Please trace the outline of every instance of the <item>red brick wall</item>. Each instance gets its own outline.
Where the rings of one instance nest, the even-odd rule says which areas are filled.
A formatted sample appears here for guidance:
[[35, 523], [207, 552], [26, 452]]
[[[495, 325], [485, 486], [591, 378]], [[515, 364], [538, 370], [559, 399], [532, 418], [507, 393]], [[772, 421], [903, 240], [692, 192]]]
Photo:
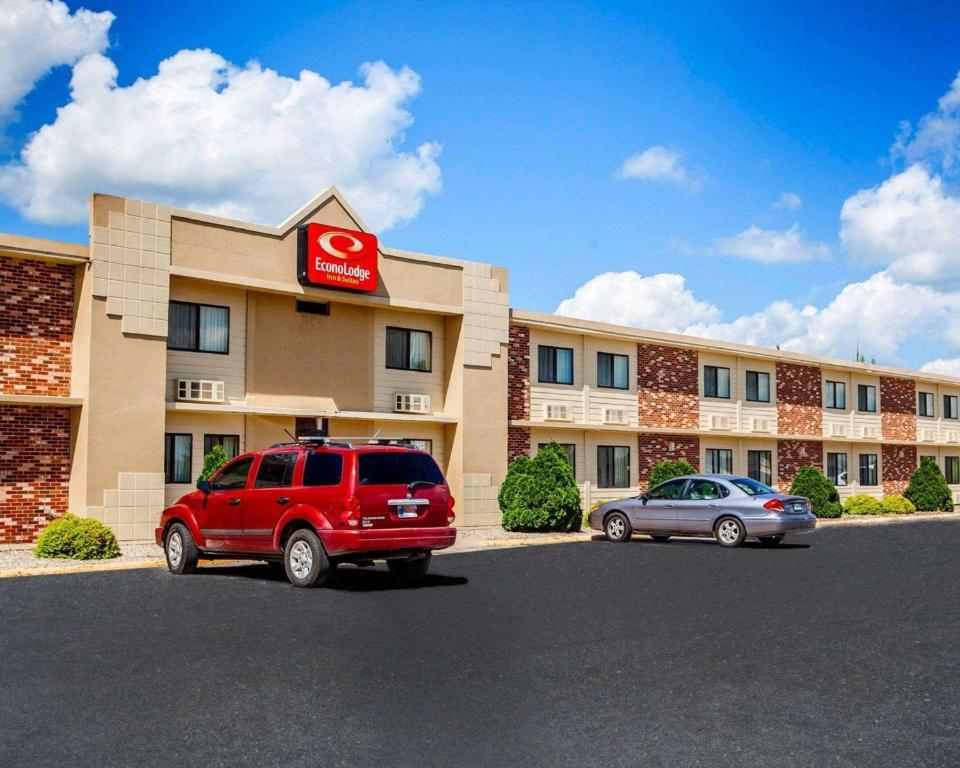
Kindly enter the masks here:
[[916, 389], [914, 380], [888, 377], [881, 377], [879, 390], [882, 432], [883, 438], [888, 440], [909, 441], [916, 440], [917, 431], [916, 408]]
[[823, 443], [818, 441], [778, 440], [777, 449], [777, 489], [783, 493], [788, 493], [795, 477], [799, 470], [806, 466], [815, 466], [823, 471]]
[[0, 257], [0, 392], [7, 394], [66, 396], [70, 395], [71, 355], [75, 267], [31, 260]]
[[33, 541], [37, 533], [50, 521], [44, 509], [48, 508], [54, 515], [63, 515], [67, 510], [70, 467], [70, 409], [29, 406], [0, 405], [0, 543], [24, 543]]
[[[698, 436], [688, 435], [654, 434], [641, 433], [638, 437], [638, 461], [639, 491], [646, 490], [653, 466], [662, 461], [667, 460], [673, 461], [683, 459], [692, 464], [695, 469], [699, 470], [700, 441]], [[669, 450], [672, 442], [673, 450]]]
[[917, 446], [885, 445], [882, 448], [881, 462], [882, 484], [884, 494], [901, 494], [907, 486], [910, 478], [918, 465]]
[[821, 371], [819, 367], [776, 362], [776, 390], [778, 421], [778, 433], [787, 435], [822, 435], [822, 384]]
[[530, 416], [530, 351], [529, 328], [522, 326], [510, 326], [510, 340], [508, 354], [508, 418], [512, 420], [528, 420]]
[[650, 344], [637, 344], [638, 410], [640, 425], [665, 428], [696, 429], [699, 425], [698, 353], [694, 350], [682, 349]]
[[524, 455], [529, 455], [531, 445], [530, 440], [530, 429], [526, 427], [508, 426], [508, 463], [513, 461], [517, 456]]

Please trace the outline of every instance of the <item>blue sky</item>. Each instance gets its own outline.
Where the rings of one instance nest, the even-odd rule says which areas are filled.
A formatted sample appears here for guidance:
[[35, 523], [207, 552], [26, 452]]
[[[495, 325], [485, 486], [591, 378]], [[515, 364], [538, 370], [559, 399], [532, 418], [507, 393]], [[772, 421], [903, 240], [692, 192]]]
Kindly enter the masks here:
[[[116, 91], [156, 74], [159, 63], [183, 50], [206, 48], [240, 68], [251, 60], [294, 81], [307, 69], [335, 84], [350, 80], [363, 89], [362, 63], [382, 61], [393, 74], [407, 66], [420, 79], [365, 119], [341, 112], [334, 130], [294, 115], [278, 134], [267, 124], [260, 148], [233, 147], [222, 163], [245, 166], [245, 153], [274, 152], [280, 168], [269, 192], [290, 188], [298, 153], [311, 156], [296, 184], [318, 191], [331, 182], [354, 190], [359, 211], [376, 223], [388, 245], [508, 265], [513, 306], [550, 312], [586, 284], [587, 289], [562, 307], [569, 313], [850, 357], [857, 342], [880, 362], [918, 366], [940, 360], [939, 369], [960, 374], [960, 237], [954, 224], [953, 110], [948, 107], [927, 135], [916, 131], [894, 151], [902, 120], [916, 126], [947, 95], [960, 67], [960, 8], [955, 4], [850, 4], [824, 11], [819, 3], [686, 3], [603, 4], [393, 3], [251, 3], [161, 2], [89, 2], [83, 8], [114, 13], [112, 23], [101, 17], [102, 37], [56, 58], [17, 103], [19, 118], [8, 122], [0, 184], [0, 230], [80, 241], [87, 237], [83, 222], [56, 212], [86, 179], [99, 191], [199, 201], [206, 208], [278, 219], [263, 195], [230, 197], [224, 186], [241, 186], [235, 173], [212, 184], [196, 161], [170, 174], [143, 165], [174, 166], [192, 153], [219, 154], [216, 145], [193, 147], [192, 130], [176, 125], [183, 111], [157, 112], [119, 130], [106, 106], [86, 106], [87, 119], [57, 126], [57, 108], [70, 103], [72, 67], [88, 53], [116, 66]], [[345, 145], [333, 156], [358, 160], [348, 175], [326, 157], [313, 157], [311, 145]], [[45, 124], [59, 129], [52, 146], [34, 146], [34, 167], [21, 154]], [[131, 148], [123, 167], [101, 173], [109, 146]], [[929, 203], [940, 227], [913, 226], [908, 216]], [[626, 161], [656, 147], [633, 178], [618, 173]], [[846, 221], [842, 239], [841, 208], [861, 190], [866, 195]], [[103, 147], [87, 150], [84, 135], [104, 129]], [[931, 251], [936, 264], [925, 272], [912, 266]], [[225, 147], [234, 142], [229, 120], [218, 132]], [[138, 95], [111, 108], [135, 113]], [[249, 174], [270, 173], [258, 154]], [[20, 7], [50, 0], [0, 0]], [[430, 141], [428, 154], [413, 162], [418, 147]], [[381, 189], [391, 189], [391, 201], [377, 200]], [[304, 143], [291, 150], [290, 130]], [[60, 166], [72, 179], [53, 179]], [[143, 134], [169, 135], [166, 144]], [[618, 276], [590, 284], [606, 271]], [[793, 205], [776, 204], [788, 192]], [[232, 80], [213, 89], [230, 92]]]

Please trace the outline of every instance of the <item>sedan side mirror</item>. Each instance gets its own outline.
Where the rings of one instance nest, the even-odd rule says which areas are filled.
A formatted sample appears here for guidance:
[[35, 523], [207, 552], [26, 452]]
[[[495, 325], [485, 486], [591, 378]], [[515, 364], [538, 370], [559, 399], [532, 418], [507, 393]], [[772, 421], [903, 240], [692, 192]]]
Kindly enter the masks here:
[[647, 503], [649, 497], [647, 493], [643, 492], [639, 497], [641, 501], [644, 505]]
[[206, 495], [211, 493], [212, 489], [212, 483], [207, 479], [201, 479], [197, 481], [197, 489]]

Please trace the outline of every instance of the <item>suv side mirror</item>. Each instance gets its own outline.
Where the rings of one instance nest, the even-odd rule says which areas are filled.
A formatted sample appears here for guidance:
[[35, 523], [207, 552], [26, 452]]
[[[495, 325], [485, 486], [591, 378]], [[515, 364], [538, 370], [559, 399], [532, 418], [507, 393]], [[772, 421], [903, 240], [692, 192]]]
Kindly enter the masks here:
[[199, 479], [196, 486], [198, 490], [205, 494], [210, 494], [212, 490], [212, 486], [211, 482], [207, 479]]

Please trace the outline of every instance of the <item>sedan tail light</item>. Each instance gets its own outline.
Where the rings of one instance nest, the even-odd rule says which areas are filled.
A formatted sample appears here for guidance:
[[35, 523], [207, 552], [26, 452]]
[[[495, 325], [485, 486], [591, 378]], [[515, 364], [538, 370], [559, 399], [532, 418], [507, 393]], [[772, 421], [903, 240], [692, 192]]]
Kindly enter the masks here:
[[456, 517], [454, 512], [455, 500], [453, 496], [448, 496], [447, 520], [447, 524], [452, 525]]
[[358, 526], [360, 518], [360, 500], [355, 496], [350, 496], [344, 502], [344, 507], [340, 517], [341, 524], [345, 526], [354, 527]]
[[763, 507], [768, 510], [780, 512], [784, 512], [785, 508], [783, 502], [779, 499], [772, 499], [763, 504]]

